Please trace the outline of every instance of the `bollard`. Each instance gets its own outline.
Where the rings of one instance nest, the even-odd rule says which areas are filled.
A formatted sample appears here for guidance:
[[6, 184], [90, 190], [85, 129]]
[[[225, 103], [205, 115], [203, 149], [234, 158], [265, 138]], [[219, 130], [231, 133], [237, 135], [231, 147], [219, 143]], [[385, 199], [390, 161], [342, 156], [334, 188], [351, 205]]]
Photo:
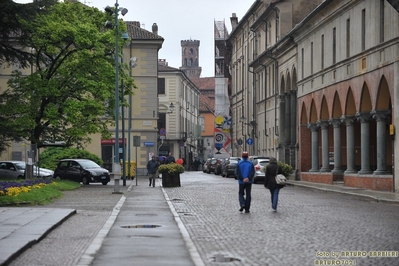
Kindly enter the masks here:
[[111, 194], [123, 194], [121, 193], [119, 188], [120, 188], [119, 184], [120, 178], [121, 176], [117, 174], [113, 173], [110, 174], [110, 175], [114, 180], [114, 192]]

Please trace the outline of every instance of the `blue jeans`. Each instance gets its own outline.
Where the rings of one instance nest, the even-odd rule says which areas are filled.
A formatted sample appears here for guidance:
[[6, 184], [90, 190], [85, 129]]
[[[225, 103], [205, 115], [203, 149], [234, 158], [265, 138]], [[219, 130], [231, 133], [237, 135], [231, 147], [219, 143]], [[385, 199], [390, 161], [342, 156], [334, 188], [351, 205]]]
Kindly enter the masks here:
[[271, 199], [272, 207], [275, 211], [277, 209], [278, 201], [278, 197], [280, 188], [276, 188], [272, 190], [270, 190], [271, 195]]
[[239, 184], [239, 199], [240, 207], [244, 206], [245, 210], [249, 210], [250, 209], [251, 199], [251, 188], [252, 184], [250, 183], [246, 183], [242, 184]]

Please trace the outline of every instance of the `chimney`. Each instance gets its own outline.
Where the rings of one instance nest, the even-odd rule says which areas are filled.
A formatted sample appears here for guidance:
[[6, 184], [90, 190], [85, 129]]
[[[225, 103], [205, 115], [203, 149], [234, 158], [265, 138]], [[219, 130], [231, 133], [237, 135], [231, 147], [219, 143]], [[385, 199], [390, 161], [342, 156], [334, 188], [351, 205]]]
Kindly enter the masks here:
[[232, 17], [230, 17], [230, 18], [232, 29], [233, 32], [235, 28], [236, 28], [238, 24], [238, 19], [236, 15], [236, 13], [232, 13]]
[[153, 34], [154, 34], [158, 36], [158, 27], [156, 23], [153, 23], [152, 28], [152, 30]]

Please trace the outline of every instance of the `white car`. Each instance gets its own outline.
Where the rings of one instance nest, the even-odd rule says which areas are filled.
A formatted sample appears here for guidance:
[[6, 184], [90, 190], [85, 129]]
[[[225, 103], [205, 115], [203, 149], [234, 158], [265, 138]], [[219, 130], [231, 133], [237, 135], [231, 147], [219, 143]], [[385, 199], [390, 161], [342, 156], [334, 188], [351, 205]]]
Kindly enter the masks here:
[[265, 159], [257, 158], [259, 159], [254, 159], [253, 162], [255, 170], [255, 175], [253, 181], [254, 184], [260, 183], [264, 184], [265, 179], [265, 175], [264, 168], [269, 162], [269, 159]]
[[[3, 179], [20, 179], [25, 178], [26, 164], [26, 162], [22, 161], [0, 161], [0, 178]], [[49, 169], [41, 168], [40, 168], [34, 165], [33, 166], [33, 177], [44, 178], [52, 178], [54, 173], [55, 172]]]

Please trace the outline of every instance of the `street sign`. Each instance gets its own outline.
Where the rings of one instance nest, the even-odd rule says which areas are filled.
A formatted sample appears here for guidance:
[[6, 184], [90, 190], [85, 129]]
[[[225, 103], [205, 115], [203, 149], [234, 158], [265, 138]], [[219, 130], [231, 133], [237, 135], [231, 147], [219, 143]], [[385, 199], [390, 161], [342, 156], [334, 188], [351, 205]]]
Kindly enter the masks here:
[[253, 139], [252, 138], [248, 138], [246, 141], [247, 144], [249, 145], [253, 145]]
[[161, 136], [165, 136], [166, 135], [166, 131], [165, 128], [161, 128], [159, 132], [159, 133]]
[[139, 147], [140, 145], [140, 136], [133, 136], [133, 146], [135, 147]]
[[238, 145], [242, 145], [243, 144], [243, 140], [240, 138], [237, 142]]
[[160, 136], [161, 141], [162, 140], [167, 138], [164, 136]]
[[154, 142], [144, 142], [144, 145], [147, 146], [154, 146]]

